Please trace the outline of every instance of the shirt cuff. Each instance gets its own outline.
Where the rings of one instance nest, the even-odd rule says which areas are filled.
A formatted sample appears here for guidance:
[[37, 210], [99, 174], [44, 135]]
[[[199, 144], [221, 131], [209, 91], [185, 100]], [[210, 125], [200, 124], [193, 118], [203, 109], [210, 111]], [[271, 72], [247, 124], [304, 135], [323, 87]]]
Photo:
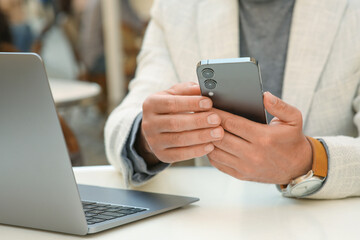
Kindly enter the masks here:
[[139, 114], [134, 121], [128, 138], [121, 153], [121, 157], [126, 161], [132, 166], [132, 172], [130, 173], [130, 177], [132, 181], [138, 184], [142, 183], [148, 180], [169, 166], [171, 165], [162, 162], [153, 166], [149, 168], [147, 164], [143, 158], [136, 152], [135, 147], [135, 143], [136, 137], [141, 125], [142, 117], [142, 113]]

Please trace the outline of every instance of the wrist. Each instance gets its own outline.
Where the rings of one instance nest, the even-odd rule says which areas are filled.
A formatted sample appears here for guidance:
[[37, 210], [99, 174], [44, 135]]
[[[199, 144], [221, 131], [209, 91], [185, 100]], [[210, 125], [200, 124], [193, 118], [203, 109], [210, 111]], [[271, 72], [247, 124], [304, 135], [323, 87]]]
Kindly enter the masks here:
[[135, 148], [138, 154], [143, 158], [149, 168], [161, 162], [155, 155], [152, 151], [145, 138], [142, 128], [141, 128], [136, 137], [135, 144]]
[[306, 137], [311, 146], [312, 152], [312, 166], [310, 170], [305, 174], [298, 177], [294, 179], [287, 185], [279, 185], [280, 188], [284, 196], [293, 197], [303, 197], [313, 193], [320, 189], [324, 182], [327, 176], [328, 166], [328, 158], [325, 147], [323, 145], [320, 141], [310, 137]]
[[305, 136], [304, 135], [304, 140], [302, 145], [300, 154], [297, 155], [301, 159], [297, 161], [297, 165], [293, 168], [294, 170], [289, 174], [291, 174], [288, 180], [285, 185], [292, 181], [292, 180], [298, 178], [296, 177], [302, 176], [306, 174], [312, 169], [313, 163], [313, 151], [310, 140]]

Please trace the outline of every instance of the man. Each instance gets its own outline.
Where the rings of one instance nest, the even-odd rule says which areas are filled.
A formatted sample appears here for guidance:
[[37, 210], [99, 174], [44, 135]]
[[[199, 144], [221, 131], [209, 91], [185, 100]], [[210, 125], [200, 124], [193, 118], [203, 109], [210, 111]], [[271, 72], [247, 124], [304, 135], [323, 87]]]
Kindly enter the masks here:
[[[131, 82], [129, 94], [120, 106], [111, 114], [105, 129], [106, 150], [109, 161], [121, 171], [126, 182], [134, 185], [143, 183], [171, 163], [204, 155], [208, 156], [211, 164], [226, 173], [240, 179], [284, 185], [282, 190], [289, 196], [320, 198], [339, 198], [360, 195], [360, 185], [357, 180], [360, 175], [360, 140], [357, 135], [360, 124], [360, 93], [358, 88], [360, 77], [360, 2], [356, 0], [322, 0], [318, 1], [304, 0], [295, 1], [281, 0], [226, 0], [178, 1], [155, 1], [150, 22], [138, 60], [139, 62], [136, 78]], [[199, 96], [199, 88], [196, 84], [187, 82], [196, 82], [195, 66], [200, 59], [207, 59], [239, 57], [239, 51], [241, 56], [251, 55], [259, 60], [262, 70], [264, 88], [278, 96], [264, 93], [264, 104], [267, 111], [275, 117], [269, 125], [261, 125], [240, 117], [213, 108], [208, 98]], [[312, 194], [291, 194], [292, 184], [285, 186], [295, 179], [301, 183], [307, 174], [314, 175], [317, 183]], [[268, 10], [272, 14], [265, 19]]]

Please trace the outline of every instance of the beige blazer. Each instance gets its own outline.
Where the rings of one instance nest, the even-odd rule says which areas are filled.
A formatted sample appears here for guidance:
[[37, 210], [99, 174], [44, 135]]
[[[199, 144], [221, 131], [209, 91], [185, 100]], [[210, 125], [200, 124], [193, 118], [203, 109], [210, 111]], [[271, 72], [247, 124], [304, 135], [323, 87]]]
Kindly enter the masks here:
[[[329, 168], [327, 180], [322, 189], [311, 197], [316, 198], [339, 198], [360, 195], [360, 142], [358, 131], [360, 124], [360, 94], [359, 90], [360, 72], [360, 0], [297, 0], [294, 10], [283, 87], [283, 100], [297, 107], [302, 112], [304, 121], [304, 131], [306, 135], [324, 138], [329, 150]], [[147, 29], [141, 52], [138, 57], [138, 66], [136, 76], [130, 85], [130, 92], [123, 102], [112, 113], [107, 122], [105, 129], [105, 140], [107, 156], [110, 162], [121, 171], [127, 183], [131, 182], [129, 177], [130, 167], [121, 159], [120, 154], [129, 133], [134, 119], [141, 111], [142, 103], [148, 95], [166, 89], [179, 82], [197, 81], [195, 70], [197, 62], [202, 59], [239, 57], [239, 31], [238, 0], [159, 0], [154, 3], [152, 11], [152, 19]]]

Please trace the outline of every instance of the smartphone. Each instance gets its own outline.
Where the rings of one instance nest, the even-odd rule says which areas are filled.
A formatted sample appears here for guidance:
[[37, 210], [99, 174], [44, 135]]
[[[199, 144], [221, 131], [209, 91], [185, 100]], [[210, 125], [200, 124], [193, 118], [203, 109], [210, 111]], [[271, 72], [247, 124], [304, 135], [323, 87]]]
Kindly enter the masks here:
[[234, 58], [232, 59], [224, 59], [202, 60], [197, 65], [197, 74], [202, 96], [203, 95], [212, 99], [214, 107], [246, 118], [253, 121], [265, 124], [267, 124], [266, 112], [264, 107], [263, 100], [262, 80], [261, 79], [260, 68], [257, 62], [254, 58]]

